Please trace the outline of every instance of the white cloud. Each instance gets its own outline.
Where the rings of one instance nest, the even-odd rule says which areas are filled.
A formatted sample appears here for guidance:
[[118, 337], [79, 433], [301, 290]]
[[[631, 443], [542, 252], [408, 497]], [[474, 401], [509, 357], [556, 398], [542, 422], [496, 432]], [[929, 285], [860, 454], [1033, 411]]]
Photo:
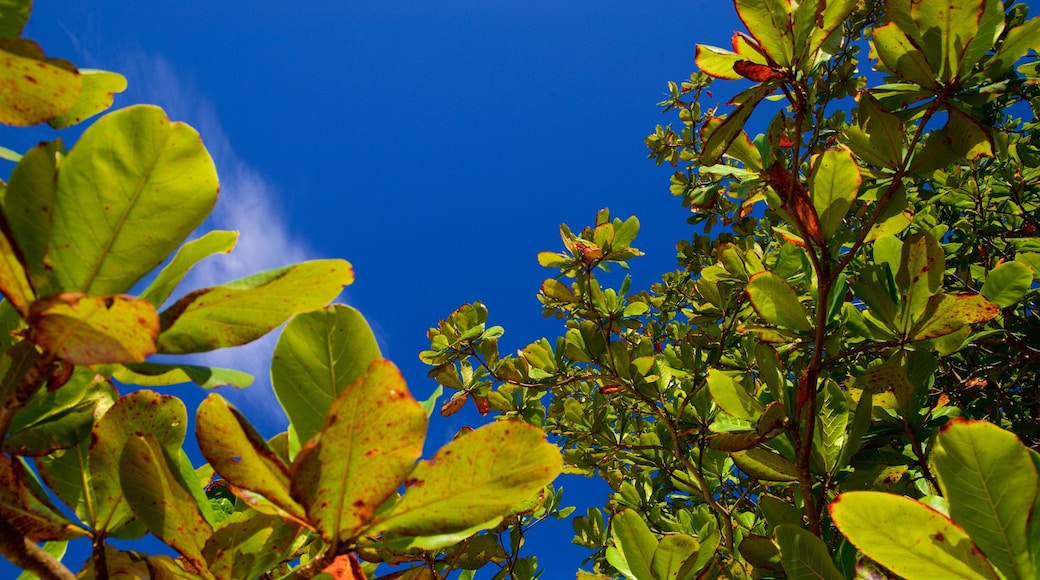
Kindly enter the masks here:
[[[265, 270], [305, 260], [313, 254], [302, 239], [292, 236], [279, 218], [278, 189], [265, 176], [236, 154], [229, 138], [222, 128], [214, 104], [191, 81], [164, 58], [133, 50], [119, 69], [128, 78], [130, 102], [150, 103], [162, 106], [172, 120], [186, 122], [198, 130], [215, 162], [220, 180], [220, 193], [216, 209], [198, 233], [216, 229], [240, 231], [238, 244], [231, 254], [214, 256], [200, 263], [188, 276], [173, 298], [187, 290], [221, 284]], [[199, 355], [193, 362], [242, 370], [255, 376], [254, 385], [242, 391], [222, 390], [222, 394], [243, 410], [263, 433], [268, 436], [285, 428], [286, 420], [270, 386], [269, 365], [278, 335], [276, 331], [246, 346]]]

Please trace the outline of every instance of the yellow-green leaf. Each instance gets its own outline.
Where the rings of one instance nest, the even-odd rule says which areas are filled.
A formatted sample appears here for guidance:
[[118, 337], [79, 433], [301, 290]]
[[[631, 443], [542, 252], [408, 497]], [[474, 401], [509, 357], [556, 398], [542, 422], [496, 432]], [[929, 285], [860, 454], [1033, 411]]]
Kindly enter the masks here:
[[856, 198], [861, 181], [859, 169], [851, 151], [831, 149], [816, 157], [809, 179], [809, 190], [815, 211], [819, 217], [824, 237], [828, 238], [841, 228], [845, 216]]
[[64, 113], [75, 103], [82, 86], [81, 77], [74, 66], [63, 60], [47, 58], [40, 47], [35, 42], [18, 38], [0, 39], [0, 93], [0, 123], [15, 126], [29, 126], [39, 124]]
[[836, 526], [865, 555], [899, 575], [911, 580], [929, 580], [937, 578], [986, 580], [995, 580], [999, 578], [979, 549], [965, 531], [944, 515], [924, 504], [903, 496], [871, 491], [845, 492], [829, 505], [830, 514]]
[[3, 209], [13, 238], [11, 242], [21, 251], [28, 277], [39, 297], [55, 293], [50, 287], [48, 267], [45, 261], [51, 236], [53, 215], [57, 184], [57, 167], [64, 154], [63, 142], [60, 139], [40, 144], [28, 150], [12, 171], [6, 194], [3, 199]]
[[748, 296], [757, 314], [769, 324], [798, 331], [807, 331], [811, 330], [808, 314], [799, 300], [797, 295], [786, 279], [772, 272], [767, 271], [754, 274], [750, 279], [747, 288]]
[[73, 106], [59, 116], [51, 118], [47, 122], [53, 128], [60, 129], [75, 125], [109, 108], [114, 100], [114, 94], [122, 92], [127, 88], [126, 78], [117, 73], [107, 71], [86, 69], [79, 69], [83, 86]]
[[761, 447], [754, 447], [741, 451], [731, 452], [730, 456], [735, 464], [744, 472], [757, 479], [769, 482], [790, 482], [798, 480], [798, 470], [795, 464], [777, 453]]
[[543, 431], [530, 425], [508, 421], [501, 421], [482, 427], [451, 442], [439, 450], [431, 461], [421, 461], [408, 478], [408, 486], [402, 498], [379, 525], [380, 529], [408, 535], [431, 535], [462, 529], [509, 514], [512, 508], [536, 493], [555, 478], [562, 471], [562, 458], [556, 446], [546, 442]]
[[1001, 308], [1006, 308], [1012, 306], [1018, 302], [1028, 293], [1031, 288], [1033, 277], [1032, 269], [1024, 263], [1016, 261], [1001, 264], [989, 272], [981, 289], [980, 294]]
[[712, 46], [696, 44], [695, 62], [700, 71], [712, 77], [729, 80], [734, 80], [742, 78], [740, 74], [736, 73], [733, 68], [733, 64], [739, 61], [747, 60], [742, 56], [730, 51]]
[[216, 253], [229, 253], [238, 241], [238, 232], [230, 231], [211, 231], [200, 237], [184, 244], [177, 252], [173, 259], [164, 267], [150, 284], [141, 294], [141, 298], [148, 300], [157, 308], [161, 307], [191, 268], [201, 260]]
[[29, 481], [32, 475], [17, 458], [13, 460], [6, 456], [0, 456], [0, 514], [27, 539], [35, 542], [68, 540], [85, 536], [87, 532], [71, 522], [52, 504], [42, 489]]
[[758, 400], [752, 397], [742, 385], [733, 379], [733, 377], [717, 369], [713, 368], [708, 371], [706, 380], [713, 399], [718, 406], [731, 415], [740, 419], [753, 422], [762, 414], [764, 407]]
[[935, 338], [956, 332], [967, 325], [987, 321], [998, 315], [1000, 308], [979, 294], [945, 294], [933, 295], [929, 300], [924, 313], [908, 334], [908, 340], [914, 341]]
[[38, 300], [32, 304], [28, 319], [31, 340], [45, 350], [72, 364], [88, 364], [131, 362], [140, 362], [156, 351], [155, 341], [159, 330], [159, 318], [150, 302], [131, 296], [89, 296], [78, 293], [63, 293]]
[[738, 14], [752, 36], [759, 44], [761, 49], [777, 65], [788, 68], [792, 65], [795, 52], [791, 2], [787, 0], [735, 0], [734, 4]]
[[920, 319], [931, 297], [938, 292], [942, 284], [945, 261], [944, 253], [938, 242], [927, 232], [918, 232], [907, 237], [902, 244], [900, 264], [895, 276], [896, 287], [899, 293], [901, 313], [898, 330], [904, 332]]
[[[306, 508], [308, 519], [326, 541], [351, 540], [368, 527], [376, 511], [407, 479], [421, 453], [427, 425], [427, 415], [411, 395], [398, 369], [389, 361], [379, 359], [372, 362], [368, 369], [335, 399], [318, 436], [306, 443], [299, 452], [291, 468], [292, 497]], [[463, 474], [457, 473], [451, 477], [462, 478]]]
[[775, 527], [775, 537], [780, 549], [782, 564], [789, 580], [840, 580], [844, 578], [831, 559], [830, 551], [824, 542], [806, 529], [790, 524], [783, 524]]
[[157, 342], [160, 354], [183, 354], [245, 344], [262, 336], [282, 323], [292, 315], [317, 309], [329, 303], [354, 279], [350, 264], [342, 260], [315, 260], [264, 272], [220, 286], [197, 290], [186, 295], [161, 313], [161, 332]]

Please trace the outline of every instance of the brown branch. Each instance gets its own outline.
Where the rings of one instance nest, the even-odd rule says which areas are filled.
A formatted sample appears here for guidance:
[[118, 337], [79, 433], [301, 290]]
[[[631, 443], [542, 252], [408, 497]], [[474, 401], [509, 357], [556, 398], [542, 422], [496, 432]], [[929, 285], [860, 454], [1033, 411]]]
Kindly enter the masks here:
[[57, 559], [30, 540], [24, 537], [6, 518], [0, 517], [0, 554], [17, 566], [36, 575], [43, 580], [75, 580], [76, 576]]

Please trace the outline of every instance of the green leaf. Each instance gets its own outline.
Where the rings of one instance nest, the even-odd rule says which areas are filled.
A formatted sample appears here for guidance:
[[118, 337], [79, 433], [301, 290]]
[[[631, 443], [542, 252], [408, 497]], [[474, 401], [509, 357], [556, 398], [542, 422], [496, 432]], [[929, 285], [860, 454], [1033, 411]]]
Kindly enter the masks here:
[[102, 366], [94, 367], [100, 372], [110, 372], [112, 377], [122, 383], [150, 387], [178, 385], [190, 382], [207, 389], [212, 389], [223, 386], [231, 386], [237, 388], [243, 388], [250, 385], [254, 380], [251, 375], [237, 370], [181, 364], [156, 363], [147, 362], [143, 363], [128, 363], [106, 368]]
[[858, 0], [814, 0], [799, 3], [794, 16], [795, 44], [799, 60], [806, 65], [813, 65], [815, 60], [814, 55], [824, 44], [828, 37], [842, 25], [856, 7], [860, 4]]
[[[398, 369], [389, 361], [378, 359], [370, 364], [367, 371], [341, 392], [330, 408], [319, 435], [305, 444], [297, 456], [291, 470], [292, 497], [306, 508], [308, 519], [327, 542], [349, 541], [369, 526], [376, 510], [404, 483], [421, 453], [427, 422], [427, 415], [412, 397]], [[424, 527], [416, 536], [451, 531]], [[416, 490], [426, 490], [437, 486], [435, 481], [427, 481]], [[479, 523], [499, 513], [470, 522]]]
[[32, 0], [0, 0], [0, 39], [19, 37], [29, 18], [32, 5]]
[[925, 505], [907, 497], [872, 491], [853, 491], [840, 494], [828, 507], [836, 527], [865, 555], [899, 575], [912, 580], [941, 578], [987, 579], [995, 580], [999, 577], [965, 531], [944, 515]]
[[846, 432], [849, 421], [849, 408], [845, 393], [835, 381], [829, 379], [824, 382], [823, 388], [818, 395], [817, 425], [814, 431], [813, 450], [819, 454], [826, 472], [833, 475], [843, 466], [840, 461], [846, 440]]
[[161, 332], [157, 343], [159, 352], [165, 354], [185, 354], [244, 344], [261, 337], [293, 315], [325, 306], [353, 281], [353, 272], [349, 263], [342, 260], [315, 260], [264, 272], [220, 286], [196, 290], [183, 297], [160, 314]]
[[53, 208], [57, 185], [57, 164], [64, 154], [64, 148], [60, 139], [39, 144], [26, 152], [22, 159], [12, 171], [6, 194], [3, 199], [3, 209], [13, 236], [11, 242], [21, 250], [25, 268], [38, 296], [44, 296], [54, 293], [49, 284], [49, 275], [45, 258], [51, 237]]
[[929, 301], [924, 313], [921, 318], [908, 333], [908, 340], [912, 341], [929, 339], [947, 335], [957, 331], [967, 325], [986, 321], [993, 318], [999, 314], [999, 307], [978, 294], [941, 294], [933, 296]]
[[815, 210], [819, 217], [824, 237], [828, 238], [841, 228], [845, 216], [856, 198], [861, 181], [860, 172], [851, 151], [830, 149], [817, 157], [808, 179], [810, 196]]
[[1018, 302], [1028, 293], [1031, 288], [1033, 277], [1032, 268], [1021, 262], [1014, 261], [1001, 264], [989, 272], [979, 293], [993, 303], [1002, 308], [1006, 308], [1012, 306]]
[[381, 356], [377, 342], [368, 324], [358, 311], [350, 307], [336, 304], [320, 310], [297, 315], [285, 327], [276, 346], [271, 367], [271, 378], [274, 391], [301, 442], [305, 442], [318, 433], [334, 400], [358, 378], [368, 370], [370, 363]]
[[710, 132], [707, 133], [700, 158], [701, 165], [708, 166], [717, 164], [735, 139], [741, 134], [745, 124], [753, 111], [760, 101], [776, 87], [767, 83], [757, 85], [737, 95], [734, 100], [741, 102], [737, 109], [719, 123], [706, 125], [706, 129], [711, 126]]
[[380, 524], [379, 529], [412, 535], [430, 535], [464, 529], [498, 516], [508, 515], [513, 507], [536, 493], [555, 478], [562, 471], [562, 458], [556, 446], [547, 442], [542, 431], [534, 426], [507, 421], [501, 421], [480, 428], [453, 441], [440, 449], [432, 460], [420, 462], [409, 477], [410, 485], [402, 498]]
[[179, 452], [187, 429], [187, 413], [183, 402], [175, 397], [163, 395], [150, 391], [143, 390], [133, 392], [123, 397], [101, 417], [94, 427], [88, 454], [88, 465], [89, 481], [85, 499], [88, 505], [87, 522], [97, 531], [116, 532], [128, 523], [133, 514], [124, 496], [127, 486], [121, 485], [119, 476], [121, 457], [129, 440], [138, 433], [146, 433], [164, 445], [169, 456], [176, 456]]
[[246, 509], [232, 514], [206, 543], [202, 553], [210, 571], [217, 578], [259, 578], [276, 565], [292, 558], [292, 550], [302, 531], [299, 525], [286, 522], [278, 517]]
[[738, 418], [754, 422], [762, 413], [765, 407], [756, 399], [752, 398], [745, 388], [734, 380], [731, 376], [717, 369], [713, 368], [708, 370], [706, 379], [709, 389], [716, 404], [726, 412]]
[[917, 232], [906, 238], [902, 244], [900, 264], [895, 276], [896, 287], [899, 294], [901, 309], [901, 319], [899, 330], [904, 332], [922, 316], [929, 300], [941, 287], [945, 265], [944, 252], [935, 239], [927, 232]]
[[878, 366], [874, 367], [855, 377], [850, 387], [854, 398], [865, 396], [859, 393], [870, 393], [873, 398], [873, 405], [894, 409], [902, 407], [910, 398], [913, 392], [913, 387], [908, 376], [904, 357], [899, 352]]
[[789, 580], [843, 580], [844, 576], [840, 572], [831, 559], [829, 550], [824, 542], [807, 530], [791, 524], [784, 524], [776, 527], [774, 532], [777, 543], [780, 549], [782, 564]]
[[898, 168], [902, 162], [905, 135], [903, 125], [899, 118], [884, 108], [869, 92], [865, 91], [857, 96], [856, 124], [846, 126], [843, 136], [845, 144], [865, 161], [871, 164], [892, 169]]
[[795, 51], [794, 34], [792, 22], [792, 4], [785, 0], [735, 0], [734, 4], [740, 18], [762, 49], [775, 64], [784, 67], [790, 67], [793, 63]]
[[196, 435], [201, 453], [218, 473], [233, 486], [257, 493], [300, 521], [306, 521], [305, 510], [291, 497], [289, 469], [243, 416], [218, 395], [212, 393], [199, 405], [196, 416]]
[[0, 217], [0, 291], [24, 319], [28, 314], [30, 305], [35, 299], [35, 293], [30, 283], [27, 272], [19, 252], [13, 244], [8, 233], [9, 227]]
[[998, 78], [1011, 70], [1017, 61], [1023, 57], [1031, 50], [1035, 50], [1038, 36], [1040, 36], [1040, 18], [1033, 18], [1018, 26], [1011, 28], [1008, 32], [1000, 48], [993, 57], [986, 64], [986, 70], [990, 78]]
[[126, 78], [119, 74], [113, 72], [98, 70], [80, 69], [82, 87], [75, 102], [72, 107], [60, 115], [47, 120], [50, 126], [56, 129], [61, 129], [75, 125], [109, 108], [114, 100], [114, 94], [122, 92], [127, 88]]
[[40, 47], [34, 42], [18, 38], [0, 38], [0, 85], [6, 89], [0, 93], [0, 123], [15, 126], [30, 126], [44, 122], [63, 113], [74, 105], [82, 85], [81, 77], [73, 65], [63, 60], [47, 58]]
[[[167, 448], [151, 433], [130, 435], [120, 456], [119, 477], [126, 495], [126, 499], [133, 508], [135, 516], [158, 538], [178, 551], [196, 568], [205, 572], [206, 565], [202, 550], [206, 543], [213, 535], [213, 529], [203, 516], [193, 494], [185, 487], [192, 484], [182, 479], [176, 466], [176, 460], [169, 457]], [[212, 577], [207, 572], [202, 577]]]
[[108, 114], [89, 127], [61, 164], [54, 204], [49, 256], [54, 291], [75, 291], [98, 295], [124, 293], [169, 255], [210, 212], [216, 200], [218, 187], [214, 165], [197, 132], [186, 124], [170, 122], [161, 108], [148, 106], [135, 106]]
[[[49, 554], [60, 562], [64, 557], [67, 551], [68, 541], [57, 541], [55, 542], [46, 542], [41, 547], [43, 551]], [[24, 571], [14, 580], [38, 580], [38, 576], [28, 571]]]
[[700, 544], [695, 538], [685, 534], [670, 534], [662, 538], [653, 554], [652, 566], [653, 576], [656, 580], [683, 580], [696, 571], [691, 569], [695, 563]]
[[951, 518], [967, 532], [989, 559], [1005, 577], [1027, 579], [1037, 577], [1031, 557], [1027, 523], [1040, 486], [1040, 479], [1027, 450], [1014, 434], [985, 421], [954, 420], [946, 425], [937, 437], [931, 456], [944, 496], [949, 501]]
[[751, 277], [747, 287], [748, 296], [756, 312], [766, 323], [789, 329], [807, 332], [812, 329], [804, 306], [799, 302], [797, 295], [787, 280], [772, 272], [766, 271], [755, 274]]
[[18, 459], [12, 459], [6, 456], [0, 456], [0, 515], [29, 540], [36, 542], [68, 540], [88, 535], [86, 531], [70, 522], [50, 501], [43, 490], [32, 481], [33, 476]]
[[239, 232], [229, 231], [211, 231], [201, 237], [186, 243], [180, 248], [169, 264], [163, 268], [151, 283], [141, 294], [141, 298], [150, 301], [157, 309], [166, 301], [191, 268], [203, 259], [217, 253], [229, 253], [237, 242]]
[[695, 62], [700, 71], [712, 77], [729, 80], [736, 80], [744, 77], [734, 71], [733, 66], [736, 62], [747, 60], [744, 56], [731, 51], [707, 45], [697, 44], [695, 52]]
[[[39, 457], [60, 449], [68, 449], [78, 446], [81, 441], [88, 440], [96, 417], [102, 414], [116, 402], [118, 395], [110, 383], [84, 368], [77, 368], [72, 377], [59, 391], [66, 391], [68, 397], [59, 396], [34, 398], [32, 407], [27, 406], [22, 408], [3, 443], [3, 450], [9, 454]], [[50, 403], [45, 410], [40, 408], [46, 405], [43, 399]]]
[[155, 342], [159, 329], [159, 318], [150, 302], [130, 296], [89, 296], [78, 293], [63, 293], [38, 300], [32, 304], [28, 319], [31, 341], [45, 350], [70, 363], [83, 365], [142, 361], [156, 350]]
[[879, 59], [886, 69], [894, 73], [903, 79], [921, 86], [931, 88], [936, 87], [935, 72], [924, 53], [918, 49], [900, 26], [893, 22], [876, 28], [872, 31], [872, 43]]
[[633, 578], [637, 580], [655, 580], [652, 570], [654, 556], [659, 547], [658, 541], [647, 525], [637, 513], [630, 509], [626, 509], [612, 518], [611, 527], [615, 546], [622, 556]]
[[[921, 43], [933, 69], [937, 70], [943, 82], [948, 83], [962, 76], [962, 61], [979, 29], [979, 25], [984, 15], [984, 0], [945, 0], [941, 2], [922, 2], [912, 3], [911, 14], [918, 26]], [[982, 50], [982, 54], [993, 46], [991, 44]], [[964, 74], [970, 73], [971, 62]]]
[[746, 450], [731, 452], [730, 456], [735, 464], [745, 473], [759, 480], [769, 482], [790, 482], [798, 480], [798, 469], [794, 463], [778, 454], [762, 447], [754, 447]]

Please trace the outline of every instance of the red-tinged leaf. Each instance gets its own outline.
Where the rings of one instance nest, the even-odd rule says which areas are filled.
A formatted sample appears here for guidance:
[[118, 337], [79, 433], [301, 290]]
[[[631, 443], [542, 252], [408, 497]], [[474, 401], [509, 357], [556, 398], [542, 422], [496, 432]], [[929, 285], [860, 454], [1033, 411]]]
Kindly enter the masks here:
[[122, 295], [102, 297], [89, 296], [79, 293], [63, 293], [38, 300], [31, 305], [28, 321], [31, 341], [69, 363], [86, 365], [105, 363], [140, 362], [156, 351], [155, 341], [159, 331], [159, 319], [154, 307], [148, 302], [135, 297]]
[[460, 392], [442, 404], [440, 410], [440, 414], [443, 416], [450, 416], [458, 412], [463, 408], [468, 397], [468, 393], [464, 392]]
[[335, 580], [366, 580], [366, 577], [355, 554], [352, 552], [337, 557], [332, 563], [322, 570], [323, 573], [328, 574]]
[[203, 550], [203, 555], [213, 576], [220, 579], [251, 578], [260, 578], [273, 567], [292, 558], [293, 547], [303, 530], [298, 524], [291, 524], [275, 516], [248, 509], [233, 514], [221, 524], [219, 530], [210, 539]]
[[707, 134], [700, 158], [700, 163], [705, 166], [711, 166], [719, 162], [731, 144], [742, 132], [744, 125], [759, 102], [776, 87], [770, 84], [760, 84], [734, 97], [741, 102], [740, 106]]
[[196, 420], [196, 434], [202, 454], [218, 473], [233, 486], [259, 493], [300, 522], [307, 520], [305, 509], [291, 498], [289, 469], [242, 415], [218, 395], [212, 394], [203, 401], [198, 408]]
[[37, 486], [30, 483], [29, 475], [19, 460], [12, 461], [8, 456], [0, 456], [0, 515], [27, 538], [35, 542], [68, 540], [86, 536], [87, 532], [70, 522], [47, 498], [45, 492]]
[[146, 526], [151, 533], [183, 555], [188, 562], [200, 570], [206, 570], [206, 563], [202, 551], [207, 542], [213, 535], [214, 531], [201, 512], [195, 498], [187, 486], [199, 483], [183, 481], [176, 466], [176, 459], [170, 456], [162, 443], [151, 433], [130, 436], [121, 454], [119, 468], [119, 480], [136, 517]]
[[777, 66], [788, 67], [792, 65], [795, 52], [791, 2], [787, 0], [735, 0], [735, 5], [738, 15], [763, 51]]
[[947, 335], [957, 331], [967, 325], [988, 321], [999, 314], [1000, 308], [979, 294], [946, 294], [933, 295], [929, 300], [924, 313], [920, 320], [908, 333], [907, 340], [912, 341], [925, 340]]
[[376, 509], [395, 493], [408, 476], [421, 453], [427, 425], [427, 415], [411, 395], [399, 370], [389, 361], [379, 359], [372, 362], [367, 371], [338, 396], [330, 409], [320, 433], [302, 448], [291, 467], [292, 497], [306, 508], [308, 519], [325, 540], [330, 542], [353, 539], [370, 524]]
[[745, 60], [737, 60], [732, 66], [734, 71], [742, 77], [757, 82], [766, 82], [771, 80], [780, 79], [784, 77], [783, 73], [767, 65], [758, 64]]
[[825, 240], [818, 216], [809, 197], [796, 176], [793, 180], [791, 174], [780, 162], [776, 162], [768, 171], [767, 178], [770, 186], [781, 199], [781, 209], [788, 213], [799, 229], [799, 233], [808, 238], [820, 246], [824, 245]]
[[482, 416], [486, 416], [491, 410], [491, 406], [489, 401], [487, 397], [480, 396], [474, 395], [472, 398], [476, 407], [478, 411]]
[[705, 45], [696, 45], [695, 62], [700, 71], [712, 77], [729, 80], [736, 80], [742, 77], [734, 69], [734, 64], [739, 61], [745, 60], [741, 55], [716, 47]]
[[901, 247], [901, 258], [898, 271], [895, 276], [896, 287], [900, 294], [899, 298], [901, 311], [897, 330], [905, 333], [910, 327], [920, 319], [933, 295], [937, 293], [941, 287], [945, 265], [944, 253], [937, 240], [926, 232], [917, 232], [907, 237]]
[[905, 80], [923, 87], [932, 88], [937, 86], [935, 78], [936, 74], [925, 55], [915, 46], [913, 42], [896, 23], [891, 22], [886, 25], [875, 28], [872, 34], [873, 46], [879, 59], [886, 69]]

